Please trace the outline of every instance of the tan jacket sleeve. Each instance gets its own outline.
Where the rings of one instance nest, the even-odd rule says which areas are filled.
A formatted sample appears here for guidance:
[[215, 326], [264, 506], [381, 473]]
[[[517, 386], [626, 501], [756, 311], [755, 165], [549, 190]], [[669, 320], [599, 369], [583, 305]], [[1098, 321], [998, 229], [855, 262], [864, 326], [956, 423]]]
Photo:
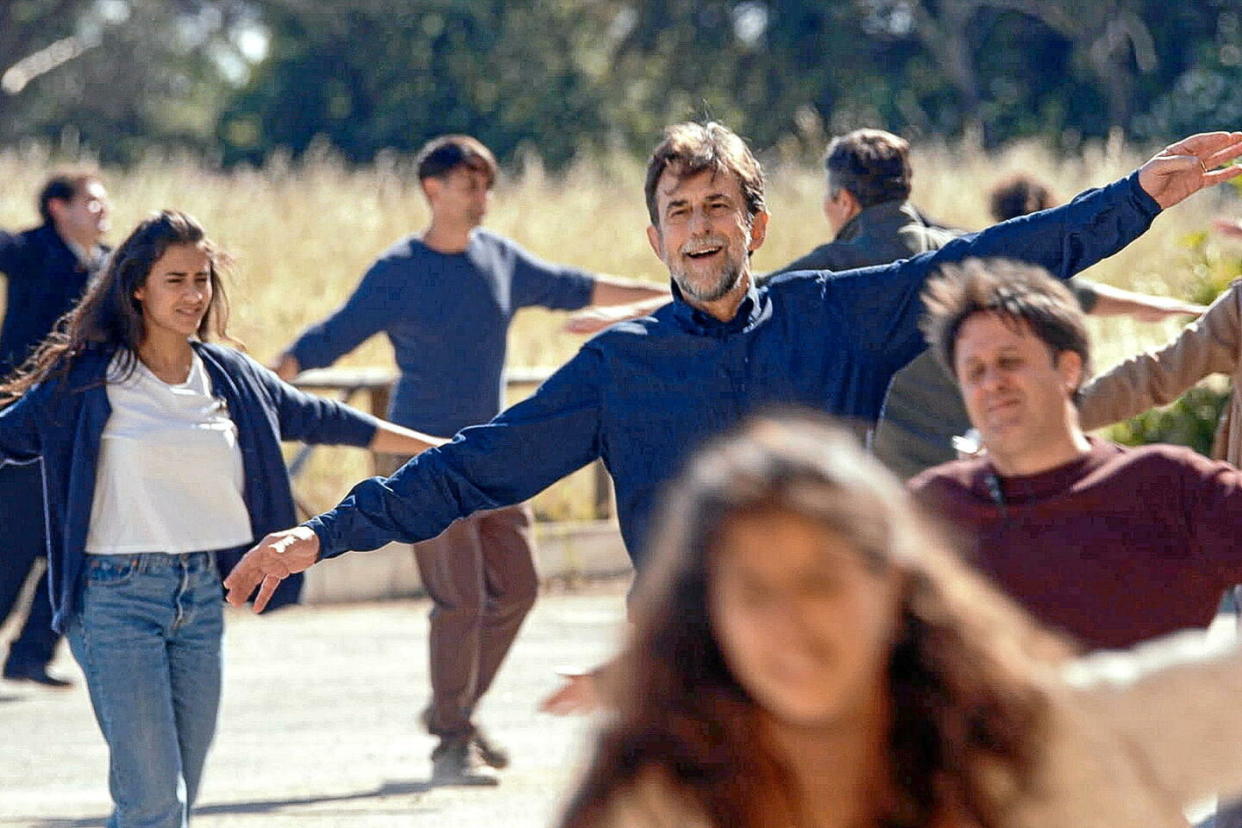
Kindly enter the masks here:
[[1186, 327], [1178, 337], [1164, 347], [1131, 357], [1090, 382], [1083, 388], [1080, 415], [1082, 428], [1090, 430], [1132, 417], [1155, 406], [1170, 403], [1202, 378], [1213, 373], [1234, 373], [1239, 367], [1239, 352], [1242, 341], [1242, 283], [1234, 282], [1211, 306], [1202, 317]]
[[1142, 766], [1147, 779], [1175, 801], [1185, 804], [1216, 794], [1229, 799], [1242, 792], [1242, 653], [1229, 641], [1211, 642], [1202, 631], [1192, 631], [1163, 638], [1122, 653], [1101, 653], [1089, 656], [1070, 669], [1069, 678], [1090, 722], [1113, 734], [1125, 754]]

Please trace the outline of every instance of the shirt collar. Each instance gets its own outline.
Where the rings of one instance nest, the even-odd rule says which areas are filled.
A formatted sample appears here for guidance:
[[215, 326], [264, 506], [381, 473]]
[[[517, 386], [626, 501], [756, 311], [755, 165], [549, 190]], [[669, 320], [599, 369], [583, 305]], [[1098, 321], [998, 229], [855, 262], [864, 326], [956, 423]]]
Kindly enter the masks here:
[[675, 282], [671, 283], [674, 317], [684, 329], [696, 334], [723, 338], [733, 333], [750, 330], [770, 311], [765, 290], [761, 291], [756, 286], [752, 275], [749, 287], [733, 318], [727, 321], [722, 321], [694, 307], [686, 301], [679, 287]]
[[849, 220], [836, 235], [834, 241], [850, 241], [860, 236], [873, 225], [904, 224], [912, 220], [922, 219], [911, 209], [907, 210], [907, 201], [898, 199], [879, 203], [863, 209]]

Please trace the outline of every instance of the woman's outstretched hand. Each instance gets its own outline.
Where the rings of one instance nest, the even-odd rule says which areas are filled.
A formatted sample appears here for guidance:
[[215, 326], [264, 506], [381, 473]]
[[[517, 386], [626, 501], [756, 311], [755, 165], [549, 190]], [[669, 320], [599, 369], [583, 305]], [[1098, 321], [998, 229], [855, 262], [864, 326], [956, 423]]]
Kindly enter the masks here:
[[235, 606], [241, 606], [258, 586], [259, 591], [254, 601], [253, 610], [256, 614], [263, 610], [281, 581], [289, 575], [306, 570], [319, 559], [319, 538], [310, 528], [301, 526], [270, 534], [248, 551], [223, 582], [227, 590], [226, 601]]

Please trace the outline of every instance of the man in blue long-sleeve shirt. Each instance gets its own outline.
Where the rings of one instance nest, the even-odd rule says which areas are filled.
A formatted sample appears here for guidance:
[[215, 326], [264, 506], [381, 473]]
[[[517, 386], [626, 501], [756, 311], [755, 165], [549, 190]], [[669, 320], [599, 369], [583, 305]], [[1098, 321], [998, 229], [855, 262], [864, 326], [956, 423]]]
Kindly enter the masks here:
[[[41, 225], [19, 233], [0, 232], [0, 272], [6, 275], [6, 310], [0, 330], [0, 379], [20, 366], [53, 329], [57, 320], [77, 303], [91, 277], [102, 267], [107, 248], [100, 243], [109, 226], [109, 201], [102, 182], [92, 172], [70, 171], [51, 175], [37, 197]], [[37, 559], [46, 555], [44, 512], [39, 463], [0, 468], [0, 619], [0, 625], [8, 617]], [[52, 612], [45, 572], [36, 586], [29, 613], [18, 637], [12, 643], [2, 671], [5, 679], [30, 681], [50, 687], [65, 687], [70, 683], [46, 672], [60, 637], [52, 628]]]
[[[388, 416], [393, 422], [430, 434], [453, 435], [463, 428], [490, 420], [502, 407], [507, 327], [519, 308], [535, 305], [556, 309], [577, 309], [590, 304], [619, 304], [668, 293], [665, 289], [542, 261], [504, 237], [481, 229], [497, 172], [496, 160], [483, 144], [468, 136], [450, 135], [433, 140], [419, 153], [418, 175], [432, 212], [431, 224], [423, 234], [403, 240], [380, 257], [345, 304], [325, 320], [307, 329], [280, 359], [276, 373], [289, 380], [303, 369], [327, 366], [374, 334], [385, 332], [392, 344], [400, 372]], [[471, 722], [474, 709], [492, 682], [537, 594], [530, 534], [531, 514], [527, 505], [496, 504], [415, 545], [415, 556], [423, 584], [433, 602], [429, 638], [431, 701], [423, 717], [430, 732], [441, 738], [432, 755], [435, 781], [477, 783], [495, 781], [487, 766], [504, 767], [507, 756]]]
[[924, 280], [942, 263], [973, 257], [1002, 256], [1032, 262], [1064, 279], [1118, 250], [1145, 231], [1159, 211], [1242, 170], [1214, 168], [1242, 154], [1242, 133], [1205, 133], [1170, 146], [1131, 175], [1104, 188], [1086, 192], [1064, 207], [1025, 217], [947, 242], [940, 250], [888, 265], [836, 273], [806, 272], [786, 274], [757, 289], [751, 283], [748, 255], [762, 244], [768, 221], [759, 166], [741, 139], [718, 124], [671, 126], [651, 160], [646, 181], [650, 244], [670, 270], [675, 300], [649, 317], [622, 323], [591, 340], [531, 397], [484, 425], [463, 430], [452, 443], [418, 456], [389, 479], [362, 481], [339, 506], [299, 527], [270, 536], [250, 551], [228, 580], [230, 602], [241, 603], [261, 583], [258, 607], [283, 576], [352, 549], [370, 549], [396, 538], [410, 541], [433, 536], [457, 517], [526, 498], [598, 456], [603, 458], [615, 482], [622, 534], [636, 566], [642, 566], [644, 538], [661, 488], [698, 444], [760, 408], [776, 404], [804, 406], [870, 424], [877, 419], [891, 376], [925, 347], [917, 326]]

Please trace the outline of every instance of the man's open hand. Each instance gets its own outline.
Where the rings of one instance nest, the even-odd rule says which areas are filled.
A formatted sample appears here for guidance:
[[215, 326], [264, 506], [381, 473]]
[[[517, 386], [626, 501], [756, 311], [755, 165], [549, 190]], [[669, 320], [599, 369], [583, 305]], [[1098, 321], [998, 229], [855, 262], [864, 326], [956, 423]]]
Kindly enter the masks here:
[[303, 571], [315, 563], [319, 554], [319, 539], [311, 529], [301, 526], [270, 534], [246, 553], [224, 582], [227, 591], [226, 601], [235, 606], [241, 606], [258, 586], [260, 590], [253, 604], [254, 613], [262, 612], [282, 579], [292, 574]]
[[1217, 168], [1242, 155], [1242, 132], [1213, 132], [1196, 134], [1167, 147], [1141, 167], [1139, 173], [1139, 185], [1163, 208], [1171, 207], [1199, 190], [1218, 184], [1242, 174], [1242, 167], [1234, 166], [1221, 169]]

